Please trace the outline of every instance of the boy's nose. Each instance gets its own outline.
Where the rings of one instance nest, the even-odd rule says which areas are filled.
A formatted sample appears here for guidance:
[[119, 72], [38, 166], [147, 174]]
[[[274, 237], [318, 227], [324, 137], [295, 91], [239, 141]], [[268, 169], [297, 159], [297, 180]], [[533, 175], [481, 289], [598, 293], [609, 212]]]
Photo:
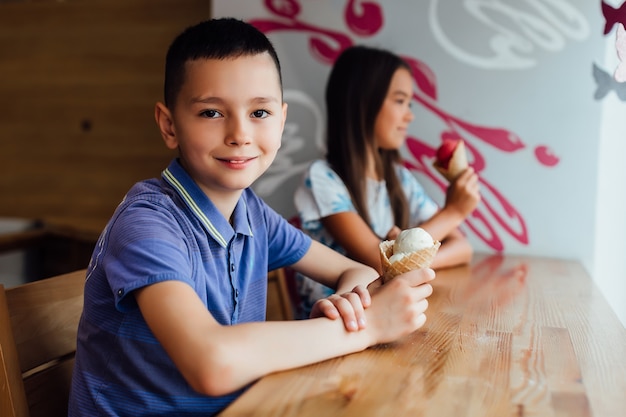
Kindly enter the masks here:
[[226, 144], [232, 146], [239, 146], [244, 145], [250, 142], [250, 138], [246, 124], [245, 120], [241, 120], [234, 117], [229, 124], [228, 131], [225, 140]]

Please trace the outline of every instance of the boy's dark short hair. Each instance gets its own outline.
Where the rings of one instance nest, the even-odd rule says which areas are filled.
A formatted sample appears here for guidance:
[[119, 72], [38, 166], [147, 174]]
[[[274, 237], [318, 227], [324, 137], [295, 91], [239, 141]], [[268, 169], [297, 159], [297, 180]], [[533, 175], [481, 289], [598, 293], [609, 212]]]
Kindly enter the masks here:
[[188, 28], [175, 38], [168, 50], [166, 57], [164, 92], [165, 105], [169, 108], [173, 108], [178, 94], [185, 80], [185, 65], [187, 61], [202, 59], [225, 59], [268, 52], [276, 64], [280, 84], [282, 89], [282, 78], [279, 60], [273, 45], [265, 35], [249, 23], [233, 18], [220, 18], [204, 21]]

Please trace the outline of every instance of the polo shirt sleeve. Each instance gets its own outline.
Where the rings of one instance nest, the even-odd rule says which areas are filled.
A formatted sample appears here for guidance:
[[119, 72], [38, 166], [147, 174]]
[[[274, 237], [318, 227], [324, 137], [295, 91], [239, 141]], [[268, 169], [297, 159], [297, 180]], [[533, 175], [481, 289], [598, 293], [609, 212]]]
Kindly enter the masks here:
[[310, 248], [311, 242], [311, 238], [300, 230], [291, 224], [283, 217], [265, 204], [265, 215], [268, 233], [268, 271], [294, 264], [302, 258]]
[[189, 251], [179, 224], [170, 213], [156, 205], [152, 206], [144, 202], [140, 204], [128, 206], [109, 227], [109, 246], [102, 260], [108, 282], [115, 297], [116, 308], [120, 311], [127, 311], [138, 307], [134, 297], [128, 295], [137, 289], [159, 282], [169, 280], [178, 280], [186, 282], [193, 286], [191, 279], [192, 275]]

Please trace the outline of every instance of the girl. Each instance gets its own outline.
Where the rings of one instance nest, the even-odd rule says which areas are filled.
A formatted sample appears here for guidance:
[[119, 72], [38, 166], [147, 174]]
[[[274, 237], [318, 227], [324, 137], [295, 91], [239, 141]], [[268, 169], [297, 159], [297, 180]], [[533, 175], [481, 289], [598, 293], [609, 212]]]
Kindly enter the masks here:
[[[305, 173], [303, 181], [295, 192], [295, 203], [303, 229], [313, 238], [338, 251], [381, 272], [378, 246], [381, 240], [395, 239], [401, 230], [420, 225], [442, 244], [431, 268], [437, 269], [468, 263], [472, 256], [472, 248], [457, 228], [475, 208], [480, 200], [477, 173], [470, 167], [449, 186], [444, 206], [439, 208], [409, 171], [401, 165], [399, 150], [405, 140], [408, 126], [414, 117], [410, 109], [413, 91], [413, 83], [410, 68], [406, 62], [389, 51], [362, 46], [346, 48], [337, 60], [330, 74], [326, 89], [327, 128], [326, 159], [314, 161]], [[308, 317], [316, 301], [332, 294], [332, 290], [302, 276], [297, 276], [298, 288], [302, 301], [300, 316]]]

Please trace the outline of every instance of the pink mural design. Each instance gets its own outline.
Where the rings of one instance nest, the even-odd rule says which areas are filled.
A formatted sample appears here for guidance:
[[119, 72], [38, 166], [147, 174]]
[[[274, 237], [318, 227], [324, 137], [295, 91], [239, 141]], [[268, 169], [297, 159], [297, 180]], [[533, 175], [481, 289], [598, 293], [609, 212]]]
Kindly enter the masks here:
[[610, 32], [614, 25], [621, 23], [626, 25], [626, 1], [619, 7], [615, 8], [608, 4], [604, 1], [601, 1], [601, 8], [603, 16], [605, 19], [605, 25], [603, 34], [606, 35]]
[[559, 158], [555, 155], [552, 152], [547, 146], [539, 146], [535, 148], [535, 155], [538, 161], [539, 161], [544, 165], [549, 166], [553, 166], [559, 163]]
[[[479, 206], [466, 221], [465, 225], [483, 242], [490, 248], [499, 252], [505, 249], [502, 231], [523, 245], [529, 244], [529, 234], [523, 217], [507, 198], [481, 174], [488, 163], [473, 142], [480, 141], [506, 154], [518, 152], [526, 147], [522, 140], [514, 133], [506, 129], [481, 126], [474, 124], [448, 113], [437, 105], [437, 92], [436, 75], [427, 64], [412, 56], [402, 56], [411, 67], [417, 90], [413, 96], [414, 100], [442, 121], [446, 127], [440, 134], [440, 140], [450, 137], [464, 140], [468, 154], [468, 160], [480, 176], [482, 200]], [[297, 19], [301, 8], [297, 0], [264, 0], [266, 8], [275, 16], [277, 20], [257, 19], [249, 19], [251, 23], [265, 33], [280, 31], [293, 31], [308, 34], [311, 54], [314, 58], [330, 66], [346, 47], [353, 45], [352, 36], [364, 37], [373, 35], [380, 31], [384, 23], [383, 7], [376, 2], [352, 0], [347, 1], [344, 11], [344, 19], [350, 34], [341, 33], [316, 26]], [[404, 160], [406, 167], [425, 176], [445, 193], [448, 185], [432, 166], [437, 148], [415, 137], [407, 137], [406, 147], [411, 157]], [[559, 159], [547, 146], [541, 145], [535, 149], [534, 155], [539, 163], [547, 167], [554, 167], [559, 163]]]

